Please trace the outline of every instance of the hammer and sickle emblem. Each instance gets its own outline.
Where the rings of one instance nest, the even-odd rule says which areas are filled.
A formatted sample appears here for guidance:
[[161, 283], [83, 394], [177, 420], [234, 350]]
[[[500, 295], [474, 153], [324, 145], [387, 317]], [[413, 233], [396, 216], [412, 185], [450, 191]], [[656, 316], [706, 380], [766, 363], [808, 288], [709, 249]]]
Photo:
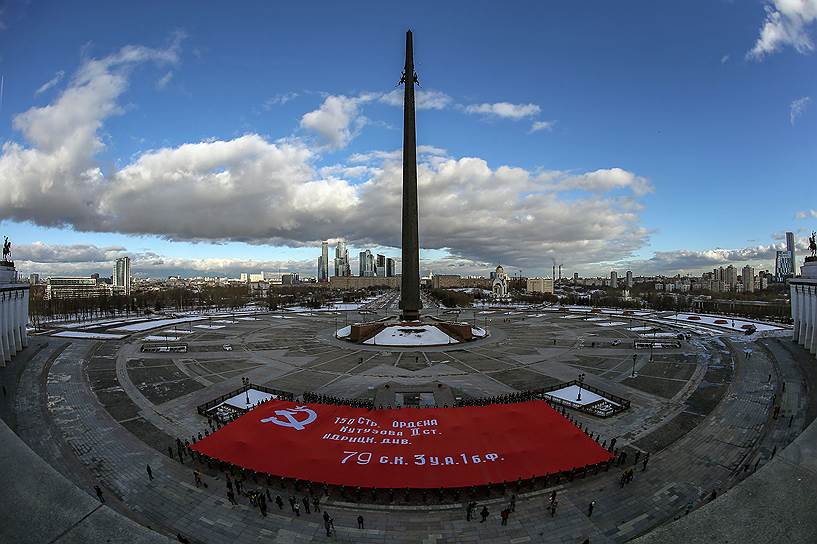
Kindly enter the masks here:
[[[292, 428], [299, 430], [303, 430], [305, 426], [315, 421], [317, 417], [316, 412], [304, 406], [300, 406], [290, 409], [276, 410], [274, 413], [284, 419], [283, 421], [275, 417], [263, 418], [259, 421], [273, 423], [280, 426]], [[295, 419], [299, 413], [306, 413], [306, 418], [302, 420]]]

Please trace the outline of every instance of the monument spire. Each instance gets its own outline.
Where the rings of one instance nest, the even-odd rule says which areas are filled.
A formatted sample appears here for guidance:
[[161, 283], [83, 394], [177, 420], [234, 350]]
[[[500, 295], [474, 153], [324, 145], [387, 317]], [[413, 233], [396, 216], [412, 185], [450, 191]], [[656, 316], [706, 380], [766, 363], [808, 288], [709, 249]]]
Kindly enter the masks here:
[[418, 211], [416, 151], [415, 108], [414, 86], [417, 81], [413, 60], [413, 38], [411, 30], [406, 32], [406, 52], [404, 72], [400, 82], [404, 84], [404, 123], [403, 146], [403, 184], [402, 207], [402, 251], [401, 296], [399, 305], [402, 320], [409, 321], [418, 320], [421, 308], [419, 278], [419, 256]]

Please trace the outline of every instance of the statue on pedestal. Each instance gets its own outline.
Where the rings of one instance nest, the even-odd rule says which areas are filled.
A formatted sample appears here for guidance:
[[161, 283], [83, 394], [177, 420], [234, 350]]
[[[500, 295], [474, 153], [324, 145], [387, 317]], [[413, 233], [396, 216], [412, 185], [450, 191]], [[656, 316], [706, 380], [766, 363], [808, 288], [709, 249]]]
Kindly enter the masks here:
[[11, 243], [6, 235], [4, 238], [3, 250], [2, 255], [2, 260], [5, 262], [9, 262], [11, 257]]
[[811, 252], [811, 259], [817, 258], [817, 232], [813, 231], [811, 236], [809, 239], [809, 248]]

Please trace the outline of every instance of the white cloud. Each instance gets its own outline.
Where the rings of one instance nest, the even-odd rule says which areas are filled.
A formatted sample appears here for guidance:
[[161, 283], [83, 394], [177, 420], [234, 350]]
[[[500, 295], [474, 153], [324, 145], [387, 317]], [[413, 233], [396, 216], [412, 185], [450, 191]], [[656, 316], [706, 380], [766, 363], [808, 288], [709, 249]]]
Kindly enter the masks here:
[[810, 210], [800, 211], [797, 212], [795, 216], [796, 219], [801, 219], [812, 218], [817, 219], [817, 210], [811, 209]]
[[540, 106], [533, 104], [514, 104], [506, 102], [500, 102], [496, 103], [487, 103], [470, 105], [465, 107], [465, 112], [472, 114], [480, 114], [493, 117], [497, 117], [517, 120], [536, 115], [540, 113]]
[[299, 93], [295, 92], [290, 92], [284, 93], [277, 94], [269, 98], [264, 102], [262, 106], [265, 111], [270, 110], [273, 106], [282, 105], [293, 100], [299, 96]]
[[528, 133], [533, 133], [545, 130], [550, 131], [552, 130], [556, 123], [556, 121], [534, 121]]
[[791, 102], [790, 107], [790, 122], [793, 126], [796, 120], [804, 113], [812, 99], [808, 96], [804, 96], [795, 100]]
[[372, 100], [373, 95], [363, 95], [356, 97], [349, 97], [341, 95], [330, 95], [325, 98], [319, 109], [304, 114], [300, 123], [301, 127], [315, 133], [329, 149], [342, 149], [355, 137], [366, 122], [366, 118], [360, 114], [359, 105]]
[[159, 89], [165, 89], [172, 79], [174, 74], [173, 71], [168, 71], [157, 81], [156, 86]]
[[58, 70], [55, 74], [50, 80], [46, 82], [37, 89], [34, 94], [38, 95], [50, 89], [58, 84], [63, 78], [66, 73], [62, 70]]
[[790, 46], [800, 53], [809, 53], [815, 48], [809, 33], [809, 28], [817, 19], [817, 0], [773, 0], [770, 5], [765, 6], [766, 16], [758, 38], [754, 46], [747, 54], [747, 58], [755, 60], [761, 60], [766, 56], [776, 52], [785, 46]]
[[[422, 110], [428, 109], [441, 110], [446, 108], [452, 104], [453, 100], [450, 96], [440, 91], [432, 90], [417, 89], [415, 96], [415, 105], [417, 109]], [[402, 89], [396, 89], [382, 95], [379, 99], [380, 102], [397, 107], [402, 107], [404, 93]]]
[[720, 60], [721, 64], [724, 64], [730, 60], [730, 55], [728, 54], [726, 54], [722, 56]]
[[652, 191], [653, 187], [647, 179], [620, 168], [611, 168], [609, 169], [602, 169], [577, 175], [557, 176], [548, 175], [547, 183], [553, 184], [553, 188], [560, 191], [573, 190], [577, 189], [594, 193], [605, 193], [619, 189], [627, 189], [637, 196], [642, 196]]
[[[357, 154], [327, 169], [315, 168], [316, 151], [295, 139], [272, 142], [254, 133], [227, 140], [214, 139], [142, 152], [115, 171], [103, 172], [96, 157], [105, 147], [100, 135], [107, 118], [121, 112], [119, 101], [127, 88], [129, 73], [141, 63], [174, 63], [179, 54], [173, 49], [159, 50], [130, 46], [105, 58], [85, 60], [66, 88], [50, 105], [31, 109], [15, 117], [14, 124], [28, 143], [7, 142], [0, 153], [0, 217], [43, 225], [71, 226], [75, 230], [161, 236], [167, 239], [218, 242], [226, 240], [275, 245], [312, 246], [322, 239], [345, 237], [353, 246], [399, 247], [402, 171], [399, 150]], [[646, 243], [649, 232], [639, 224], [640, 196], [652, 189], [647, 179], [617, 167], [582, 173], [534, 172], [511, 166], [491, 166], [479, 157], [452, 157], [439, 147], [419, 146], [420, 239], [424, 248], [444, 251], [458, 262], [493, 263], [498, 261], [530, 270], [546, 266], [552, 255], [569, 255], [574, 264], [624, 259]], [[363, 121], [358, 106], [381, 95], [339, 96], [327, 95], [320, 108], [303, 116], [302, 125], [336, 148], [347, 144]], [[561, 198], [562, 191], [572, 191], [568, 198]]]

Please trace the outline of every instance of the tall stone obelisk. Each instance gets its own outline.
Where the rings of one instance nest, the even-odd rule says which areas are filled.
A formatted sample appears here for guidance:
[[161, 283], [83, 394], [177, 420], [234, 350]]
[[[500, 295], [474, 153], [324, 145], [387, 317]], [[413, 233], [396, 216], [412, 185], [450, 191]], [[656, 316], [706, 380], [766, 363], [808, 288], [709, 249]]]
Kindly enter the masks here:
[[414, 86], [417, 80], [413, 62], [413, 39], [411, 30], [406, 32], [406, 52], [404, 73], [401, 81], [404, 85], [404, 125], [403, 160], [402, 234], [401, 296], [399, 305], [402, 320], [409, 321], [418, 320], [421, 308], [419, 278], [419, 255], [418, 210], [416, 151], [415, 106]]

